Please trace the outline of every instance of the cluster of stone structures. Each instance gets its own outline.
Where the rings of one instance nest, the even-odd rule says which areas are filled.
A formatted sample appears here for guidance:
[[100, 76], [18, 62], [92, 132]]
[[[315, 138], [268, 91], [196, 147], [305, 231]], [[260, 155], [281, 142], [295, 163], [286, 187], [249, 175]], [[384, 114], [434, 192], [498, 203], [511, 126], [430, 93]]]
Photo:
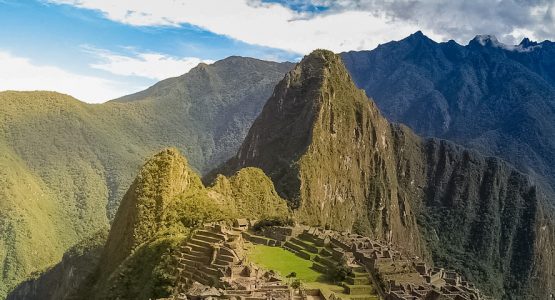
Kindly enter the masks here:
[[306, 234], [312, 235], [314, 240], [321, 243], [331, 245], [334, 251], [341, 252], [349, 264], [356, 262], [363, 265], [368, 271], [380, 294], [387, 300], [445, 299], [466, 300], [478, 300], [484, 298], [478, 289], [468, 282], [463, 280], [461, 276], [454, 271], [446, 270], [439, 268], [428, 268], [426, 264], [416, 258], [408, 258], [390, 244], [382, 241], [373, 240], [367, 237], [345, 232], [338, 232], [316, 228], [311, 228]]
[[[254, 225], [252, 221], [242, 219], [235, 221], [234, 226], [227, 226], [221, 223], [206, 224], [203, 229], [196, 231], [180, 248], [174, 255], [176, 262], [175, 270], [178, 280], [175, 289], [175, 299], [347, 299], [369, 300], [380, 299], [390, 300], [443, 299], [466, 300], [479, 300], [484, 298], [473, 285], [465, 281], [456, 272], [439, 268], [430, 268], [423, 262], [415, 258], [408, 258], [390, 244], [354, 234], [304, 226], [286, 227], [271, 226], [259, 228], [256, 233], [248, 229]], [[246, 261], [246, 247], [248, 243], [280, 247], [288, 250], [305, 259], [312, 261], [312, 269], [324, 274], [332, 274], [340, 268], [347, 272], [341, 283], [342, 291], [326, 293], [319, 290], [305, 291], [301, 294], [289, 286], [271, 271], [264, 270]]]
[[292, 290], [273, 273], [259, 269], [256, 265], [245, 263], [244, 242], [241, 232], [248, 228], [240, 225], [231, 227], [215, 223], [217, 224], [206, 224], [203, 229], [197, 231], [186, 241], [180, 246], [180, 250], [173, 255], [177, 263], [175, 269], [178, 281], [175, 288], [176, 299], [250, 299], [254, 300], [261, 299], [293, 299]]

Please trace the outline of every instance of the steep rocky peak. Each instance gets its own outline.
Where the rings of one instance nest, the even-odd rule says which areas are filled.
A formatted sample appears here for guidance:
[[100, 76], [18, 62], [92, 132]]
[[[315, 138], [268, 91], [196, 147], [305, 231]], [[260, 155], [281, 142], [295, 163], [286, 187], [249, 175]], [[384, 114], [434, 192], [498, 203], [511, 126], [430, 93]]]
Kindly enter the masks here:
[[534, 42], [527, 38], [523, 39], [520, 44], [516, 45], [510, 45], [500, 42], [495, 36], [491, 35], [478, 35], [469, 42], [469, 46], [473, 47], [496, 48], [509, 51], [522, 52], [529, 52], [535, 50], [533, 49], [541, 48], [542, 44], [540, 43]]
[[538, 45], [538, 42], [534, 41], [532, 41], [528, 38], [524, 38], [520, 43], [519, 45], [525, 48], [526, 48]]
[[[234, 161], [235, 167], [242, 167], [252, 165], [259, 166], [276, 182], [276, 186], [285, 198], [292, 199], [297, 196], [286, 191], [298, 180], [290, 178], [280, 183], [282, 171], [289, 168], [289, 162], [295, 161], [304, 153], [311, 142], [313, 129], [324, 105], [329, 105], [333, 102], [341, 106], [352, 107], [346, 103], [357, 99], [360, 103], [374, 107], [373, 103], [367, 101], [363, 91], [356, 88], [339, 56], [330, 51], [324, 50], [315, 50], [294, 67], [276, 87], [272, 95], [251, 128]], [[336, 96], [343, 92], [354, 93], [356, 97], [347, 96], [343, 97]]]
[[470, 42], [470, 44], [478, 44], [482, 46], [492, 46], [497, 47], [501, 45], [502, 45], [494, 35], [477, 35], [477, 36], [473, 38]]
[[410, 35], [403, 40], [405, 40], [413, 42], [424, 42], [428, 43], [430, 42], [435, 44], [436, 42], [431, 39], [427, 36], [421, 31], [418, 31]]
[[279, 194], [289, 201], [289, 205], [296, 210], [301, 221], [315, 225], [328, 225], [335, 229], [351, 230], [397, 241], [405, 240], [404, 247], [420, 254], [420, 241], [408, 201], [410, 189], [398, 190], [394, 145], [401, 143], [393, 137], [397, 131], [407, 139], [413, 139], [412, 135], [400, 129], [394, 129], [381, 115], [372, 101], [367, 98], [364, 92], [356, 87], [339, 56], [327, 50], [316, 50], [302, 60], [277, 86], [260, 115], [251, 128], [236, 157], [232, 159], [221, 169], [216, 171], [229, 175], [244, 167], [253, 166], [260, 168], [271, 177]]

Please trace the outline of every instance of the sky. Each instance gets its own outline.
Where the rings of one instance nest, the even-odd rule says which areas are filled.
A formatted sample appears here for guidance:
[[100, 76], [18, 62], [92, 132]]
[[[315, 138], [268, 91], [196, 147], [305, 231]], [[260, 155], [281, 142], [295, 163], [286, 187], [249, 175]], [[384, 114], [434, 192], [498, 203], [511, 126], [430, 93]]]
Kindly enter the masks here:
[[370, 50], [381, 44], [394, 40], [399, 40], [419, 30], [437, 42], [453, 40], [466, 45], [474, 36], [484, 34], [495, 35], [499, 41], [510, 45], [517, 44], [525, 37], [538, 41], [555, 40], [555, 0], [483, 0], [475, 1], [453, 0], [449, 1], [429, 0], [293, 0], [289, 1], [277, 0], [0, 0], [0, 90], [53, 90], [71, 95], [84, 102], [99, 103], [142, 90], [163, 79], [184, 74], [200, 62], [209, 63], [233, 55], [245, 56], [274, 61], [297, 61], [313, 49], [323, 48], [338, 52], [353, 50]]

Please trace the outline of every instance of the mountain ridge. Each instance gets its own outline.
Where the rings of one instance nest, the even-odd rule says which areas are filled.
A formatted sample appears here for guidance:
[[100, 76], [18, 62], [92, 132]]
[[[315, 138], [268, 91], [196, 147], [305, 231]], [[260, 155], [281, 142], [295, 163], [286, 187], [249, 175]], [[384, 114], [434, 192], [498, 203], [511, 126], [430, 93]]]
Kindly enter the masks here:
[[[356, 84], [372, 97], [389, 120], [406, 124], [421, 135], [442, 138], [476, 149], [485, 154], [500, 157], [515, 165], [520, 170], [533, 176], [554, 199], [555, 162], [552, 157], [555, 150], [553, 142], [555, 134], [555, 48], [552, 42], [535, 43], [525, 39], [519, 45], [510, 46], [493, 43], [480, 43], [478, 37], [465, 46], [452, 41], [437, 43], [420, 32], [399, 41], [383, 44], [373, 50], [357, 52], [353, 51], [341, 54]], [[527, 51], [519, 51], [527, 44]]]

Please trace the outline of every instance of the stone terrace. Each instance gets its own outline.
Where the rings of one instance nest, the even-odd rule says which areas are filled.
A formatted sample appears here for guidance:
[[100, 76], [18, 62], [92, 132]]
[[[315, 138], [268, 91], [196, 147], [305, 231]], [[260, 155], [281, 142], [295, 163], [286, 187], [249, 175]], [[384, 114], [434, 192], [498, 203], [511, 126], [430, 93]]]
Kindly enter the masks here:
[[[429, 267], [423, 262], [415, 258], [408, 258], [390, 244], [355, 234], [305, 226], [287, 227], [264, 227], [257, 232], [253, 232], [248, 229], [252, 223], [245, 220], [238, 220], [232, 228], [219, 223], [207, 224], [181, 245], [179, 250], [174, 256], [176, 261], [175, 270], [178, 279], [175, 288], [175, 299], [294, 299], [345, 299], [368, 300], [380, 299], [391, 300], [441, 299], [472, 300], [484, 299], [479, 290], [472, 284], [466, 281], [455, 271]], [[246, 263], [245, 245], [250, 243], [281, 247], [294, 253], [298, 256], [312, 262], [312, 269], [323, 274], [333, 274], [337, 267], [344, 267], [350, 271], [340, 285], [341, 291], [306, 290], [302, 295], [297, 293], [272, 272], [264, 270], [253, 264]]]
[[174, 294], [174, 299], [203, 299], [207, 298], [230, 299], [293, 299], [292, 290], [278, 278], [272, 274], [260, 269], [254, 265], [244, 263], [243, 240], [240, 227], [230, 228], [221, 224], [206, 224], [204, 228], [196, 231], [190, 238], [181, 245], [179, 251], [173, 256], [177, 263], [175, 267], [177, 278]]

